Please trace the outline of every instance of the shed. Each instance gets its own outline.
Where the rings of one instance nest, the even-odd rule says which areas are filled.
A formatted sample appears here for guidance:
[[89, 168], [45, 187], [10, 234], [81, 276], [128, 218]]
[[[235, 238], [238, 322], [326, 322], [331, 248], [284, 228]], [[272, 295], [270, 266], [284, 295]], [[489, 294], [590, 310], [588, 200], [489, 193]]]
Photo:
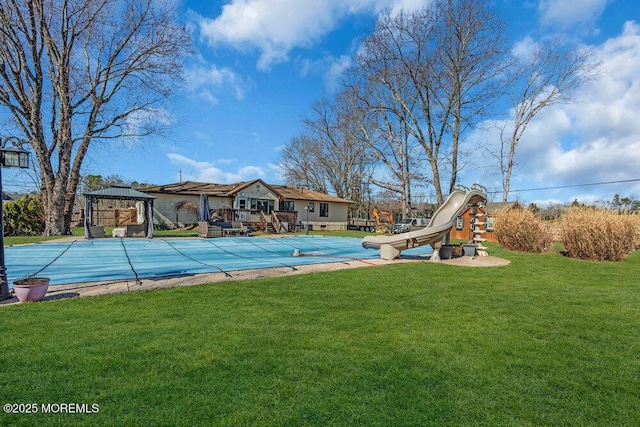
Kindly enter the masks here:
[[93, 232], [92, 227], [93, 207], [94, 203], [101, 199], [132, 200], [144, 202], [144, 220], [140, 228], [145, 237], [149, 238], [153, 238], [153, 202], [155, 197], [134, 189], [129, 186], [114, 186], [107, 188], [90, 192], [84, 193], [85, 201], [85, 219], [84, 223], [85, 231], [85, 238], [89, 239], [96, 237]]
[[[493, 226], [495, 218], [513, 209], [524, 209], [518, 202], [491, 202], [478, 208], [478, 211], [485, 214], [485, 228], [487, 232], [484, 236], [489, 242], [496, 242], [497, 238]], [[470, 240], [474, 237], [470, 227], [471, 225], [471, 208], [466, 208], [456, 219], [450, 233], [450, 238], [456, 240]]]

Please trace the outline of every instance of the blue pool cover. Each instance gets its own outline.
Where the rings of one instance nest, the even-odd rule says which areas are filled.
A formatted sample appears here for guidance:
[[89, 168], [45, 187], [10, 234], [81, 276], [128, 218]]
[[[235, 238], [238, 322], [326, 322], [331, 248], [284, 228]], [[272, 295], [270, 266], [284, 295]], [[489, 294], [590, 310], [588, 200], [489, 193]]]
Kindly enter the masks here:
[[[45, 243], [14, 246], [5, 249], [5, 260], [9, 284], [18, 279], [32, 275], [49, 277], [51, 285], [102, 281], [138, 279], [205, 273], [228, 273], [233, 271], [276, 267], [291, 267], [302, 265], [372, 259], [379, 257], [378, 251], [364, 249], [359, 238], [315, 236], [294, 236], [279, 238], [257, 238], [251, 237], [203, 239], [120, 239], [116, 238]], [[431, 253], [430, 246], [403, 251], [403, 255], [413, 255]], [[297, 248], [302, 256], [292, 256]]]

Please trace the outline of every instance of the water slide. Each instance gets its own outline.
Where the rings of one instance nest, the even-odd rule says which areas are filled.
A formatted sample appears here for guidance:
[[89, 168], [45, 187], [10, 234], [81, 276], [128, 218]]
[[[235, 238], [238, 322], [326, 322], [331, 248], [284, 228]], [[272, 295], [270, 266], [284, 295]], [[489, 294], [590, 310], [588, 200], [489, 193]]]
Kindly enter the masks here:
[[422, 229], [390, 236], [368, 236], [363, 239], [362, 246], [368, 249], [379, 249], [381, 259], [390, 260], [400, 257], [401, 251], [429, 244], [435, 249], [431, 260], [438, 261], [439, 257], [438, 251], [443, 237], [450, 231], [458, 216], [464, 212], [468, 205], [487, 201], [486, 189], [478, 184], [474, 184], [471, 189], [458, 185], [439, 209], [435, 212], [428, 225]]

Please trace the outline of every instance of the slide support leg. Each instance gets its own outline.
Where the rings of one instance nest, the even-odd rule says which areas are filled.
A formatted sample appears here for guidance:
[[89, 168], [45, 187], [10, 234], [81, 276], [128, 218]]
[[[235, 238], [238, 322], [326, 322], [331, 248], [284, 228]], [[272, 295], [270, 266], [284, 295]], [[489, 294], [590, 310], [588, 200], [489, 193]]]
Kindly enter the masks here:
[[383, 259], [388, 260], [392, 260], [399, 257], [401, 252], [397, 249], [392, 246], [387, 244], [384, 244], [380, 246], [380, 257]]

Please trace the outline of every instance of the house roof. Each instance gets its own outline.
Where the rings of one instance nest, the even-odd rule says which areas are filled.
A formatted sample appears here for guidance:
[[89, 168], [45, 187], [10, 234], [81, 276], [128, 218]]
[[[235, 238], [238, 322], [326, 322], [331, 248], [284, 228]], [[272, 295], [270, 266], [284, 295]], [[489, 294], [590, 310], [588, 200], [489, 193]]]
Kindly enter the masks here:
[[250, 181], [246, 181], [230, 184], [220, 184], [189, 181], [179, 183], [148, 187], [143, 190], [148, 193], [180, 194], [185, 195], [195, 195], [206, 194], [212, 197], [234, 197], [243, 190], [252, 185], [259, 183], [267, 188], [277, 196], [284, 200], [298, 200], [341, 203], [354, 203], [352, 201], [323, 193], [301, 188], [278, 185], [271, 185], [266, 183], [260, 179]]
[[319, 192], [313, 191], [308, 189], [293, 187], [274, 185], [273, 187], [281, 196], [284, 200], [303, 200], [323, 202], [348, 203], [355, 203], [355, 202], [345, 199]]
[[172, 194], [195, 195], [206, 194], [210, 196], [214, 196], [223, 197], [228, 195], [228, 193], [238, 184], [219, 184], [188, 181], [185, 182], [156, 186], [147, 187], [143, 190], [148, 193], [163, 193]]
[[111, 187], [89, 192], [82, 193], [86, 197], [94, 198], [111, 199], [134, 199], [139, 200], [150, 199], [154, 199], [155, 197], [150, 195], [134, 189], [128, 186], [119, 186], [115, 185]]
[[[488, 215], [493, 216], [499, 215], [507, 212], [513, 209], [522, 209], [522, 206], [517, 202], [489, 202], [479, 208], [481, 210]], [[472, 208], [467, 207], [461, 215], [465, 214]]]
[[486, 203], [486, 207], [485, 212], [489, 215], [498, 215], [503, 214], [513, 209], [522, 209], [522, 206], [517, 202], [490, 202]]

